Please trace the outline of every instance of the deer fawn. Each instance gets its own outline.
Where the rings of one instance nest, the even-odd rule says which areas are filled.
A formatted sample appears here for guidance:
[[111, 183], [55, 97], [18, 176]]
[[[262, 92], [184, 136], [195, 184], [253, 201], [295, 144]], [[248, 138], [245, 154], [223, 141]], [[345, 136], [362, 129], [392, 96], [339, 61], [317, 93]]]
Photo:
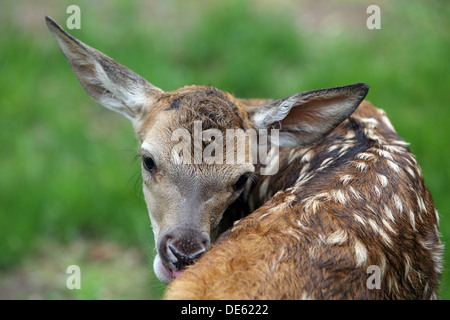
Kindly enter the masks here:
[[[155, 237], [157, 252], [154, 262], [155, 273], [162, 282], [170, 283], [165, 297], [170, 299], [436, 299], [442, 263], [442, 249], [438, 227], [438, 215], [429, 192], [424, 183], [419, 165], [384, 113], [364, 100], [369, 87], [362, 83], [341, 87], [304, 92], [279, 100], [240, 99], [212, 87], [190, 86], [166, 93], [103, 54], [67, 34], [56, 22], [47, 16], [47, 23], [82, 86], [92, 98], [104, 106], [131, 119], [141, 147], [143, 189]], [[230, 129], [246, 132], [259, 129], [257, 140], [263, 140], [260, 133], [270, 129], [279, 134], [271, 142], [266, 158], [279, 169], [262, 176], [262, 157], [256, 159], [250, 148], [244, 148], [244, 161], [237, 163], [224, 163], [225, 154], [214, 148], [215, 162], [180, 162], [181, 149], [185, 160], [191, 160], [190, 147], [202, 151], [212, 147], [203, 140], [195, 142], [195, 122], [203, 129], [215, 130], [215, 142], [221, 142]], [[370, 283], [371, 270], [378, 270], [378, 284], [374, 286]], [[185, 134], [174, 139], [173, 133], [181, 128]], [[179, 139], [187, 136], [188, 142], [180, 147]]]

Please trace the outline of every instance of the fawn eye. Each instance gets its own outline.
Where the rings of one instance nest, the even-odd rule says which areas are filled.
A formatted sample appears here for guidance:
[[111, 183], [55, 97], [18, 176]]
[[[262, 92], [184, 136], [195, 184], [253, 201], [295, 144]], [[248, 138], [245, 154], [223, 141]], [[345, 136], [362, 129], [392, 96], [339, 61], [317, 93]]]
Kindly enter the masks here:
[[147, 171], [152, 172], [155, 170], [155, 164], [152, 158], [151, 158], [147, 156], [142, 156], [142, 160], [143, 166]]
[[235, 183], [233, 186], [233, 188], [236, 192], [237, 191], [243, 188], [249, 177], [249, 175], [248, 174], [244, 174], [239, 177], [239, 178]]

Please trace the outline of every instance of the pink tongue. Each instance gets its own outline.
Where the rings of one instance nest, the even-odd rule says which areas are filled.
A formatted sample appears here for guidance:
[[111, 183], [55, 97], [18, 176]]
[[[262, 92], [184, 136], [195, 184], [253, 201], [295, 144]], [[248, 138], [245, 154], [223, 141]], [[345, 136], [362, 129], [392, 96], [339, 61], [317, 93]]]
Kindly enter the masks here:
[[172, 270], [172, 271], [174, 278], [177, 278], [182, 274], [183, 270]]

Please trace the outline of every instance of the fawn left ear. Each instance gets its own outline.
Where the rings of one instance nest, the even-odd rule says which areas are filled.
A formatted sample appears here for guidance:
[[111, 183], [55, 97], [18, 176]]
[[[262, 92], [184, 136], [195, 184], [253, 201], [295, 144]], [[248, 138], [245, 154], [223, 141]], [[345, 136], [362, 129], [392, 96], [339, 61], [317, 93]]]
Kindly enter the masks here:
[[114, 111], [122, 114], [128, 118], [134, 123], [143, 117], [146, 111], [146, 107], [152, 104], [156, 99], [159, 94], [164, 91], [152, 85], [140, 76], [99, 51], [83, 43], [66, 32], [50, 17], [46, 17], [46, 22], [49, 29], [57, 41], [61, 49], [78, 80], [87, 93], [96, 101], [105, 107]]
[[296, 94], [286, 98], [274, 101], [259, 107], [248, 107], [247, 111], [255, 129], [279, 129], [279, 145], [282, 147], [297, 147], [313, 143], [324, 137], [343, 121], [349, 117], [359, 105], [368, 93], [369, 87], [366, 83], [358, 83], [347, 86], [339, 87], [303, 92]]

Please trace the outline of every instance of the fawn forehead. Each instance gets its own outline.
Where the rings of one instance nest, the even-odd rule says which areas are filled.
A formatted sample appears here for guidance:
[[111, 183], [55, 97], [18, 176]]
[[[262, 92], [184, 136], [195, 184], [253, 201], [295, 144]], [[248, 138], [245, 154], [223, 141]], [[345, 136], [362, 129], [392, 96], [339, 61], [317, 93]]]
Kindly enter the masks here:
[[[239, 129], [246, 130], [251, 127], [243, 105], [230, 94], [213, 87], [199, 86], [185, 86], [173, 92], [165, 92], [160, 95], [149, 109], [141, 126], [137, 132], [143, 149], [148, 151], [160, 163], [165, 162], [175, 176], [183, 177], [201, 173], [202, 178], [214, 176], [234, 177], [242, 171], [252, 171], [254, 166], [247, 163], [240, 166], [223, 164], [216, 165], [212, 164], [207, 165], [203, 163], [197, 164], [192, 163], [188, 165], [170, 165], [173, 149], [180, 141], [172, 135], [179, 129], [183, 129], [189, 132], [191, 144], [191, 156], [194, 157], [194, 122], [201, 121], [201, 130], [216, 129], [222, 132], [225, 139], [227, 129]], [[203, 141], [202, 151], [210, 142]], [[222, 154], [225, 158], [225, 150]]]
[[172, 92], [166, 92], [160, 95], [147, 114], [142, 126], [141, 131], [146, 131], [155, 123], [157, 118], [166, 118], [171, 121], [164, 121], [168, 129], [173, 131], [179, 128], [184, 128], [192, 132], [194, 121], [201, 121], [202, 125], [202, 130], [213, 129], [217, 129], [223, 132], [227, 129], [236, 129], [240, 128], [244, 130], [250, 127], [246, 114], [242, 105], [230, 94], [213, 87], [199, 86], [187, 86]]

